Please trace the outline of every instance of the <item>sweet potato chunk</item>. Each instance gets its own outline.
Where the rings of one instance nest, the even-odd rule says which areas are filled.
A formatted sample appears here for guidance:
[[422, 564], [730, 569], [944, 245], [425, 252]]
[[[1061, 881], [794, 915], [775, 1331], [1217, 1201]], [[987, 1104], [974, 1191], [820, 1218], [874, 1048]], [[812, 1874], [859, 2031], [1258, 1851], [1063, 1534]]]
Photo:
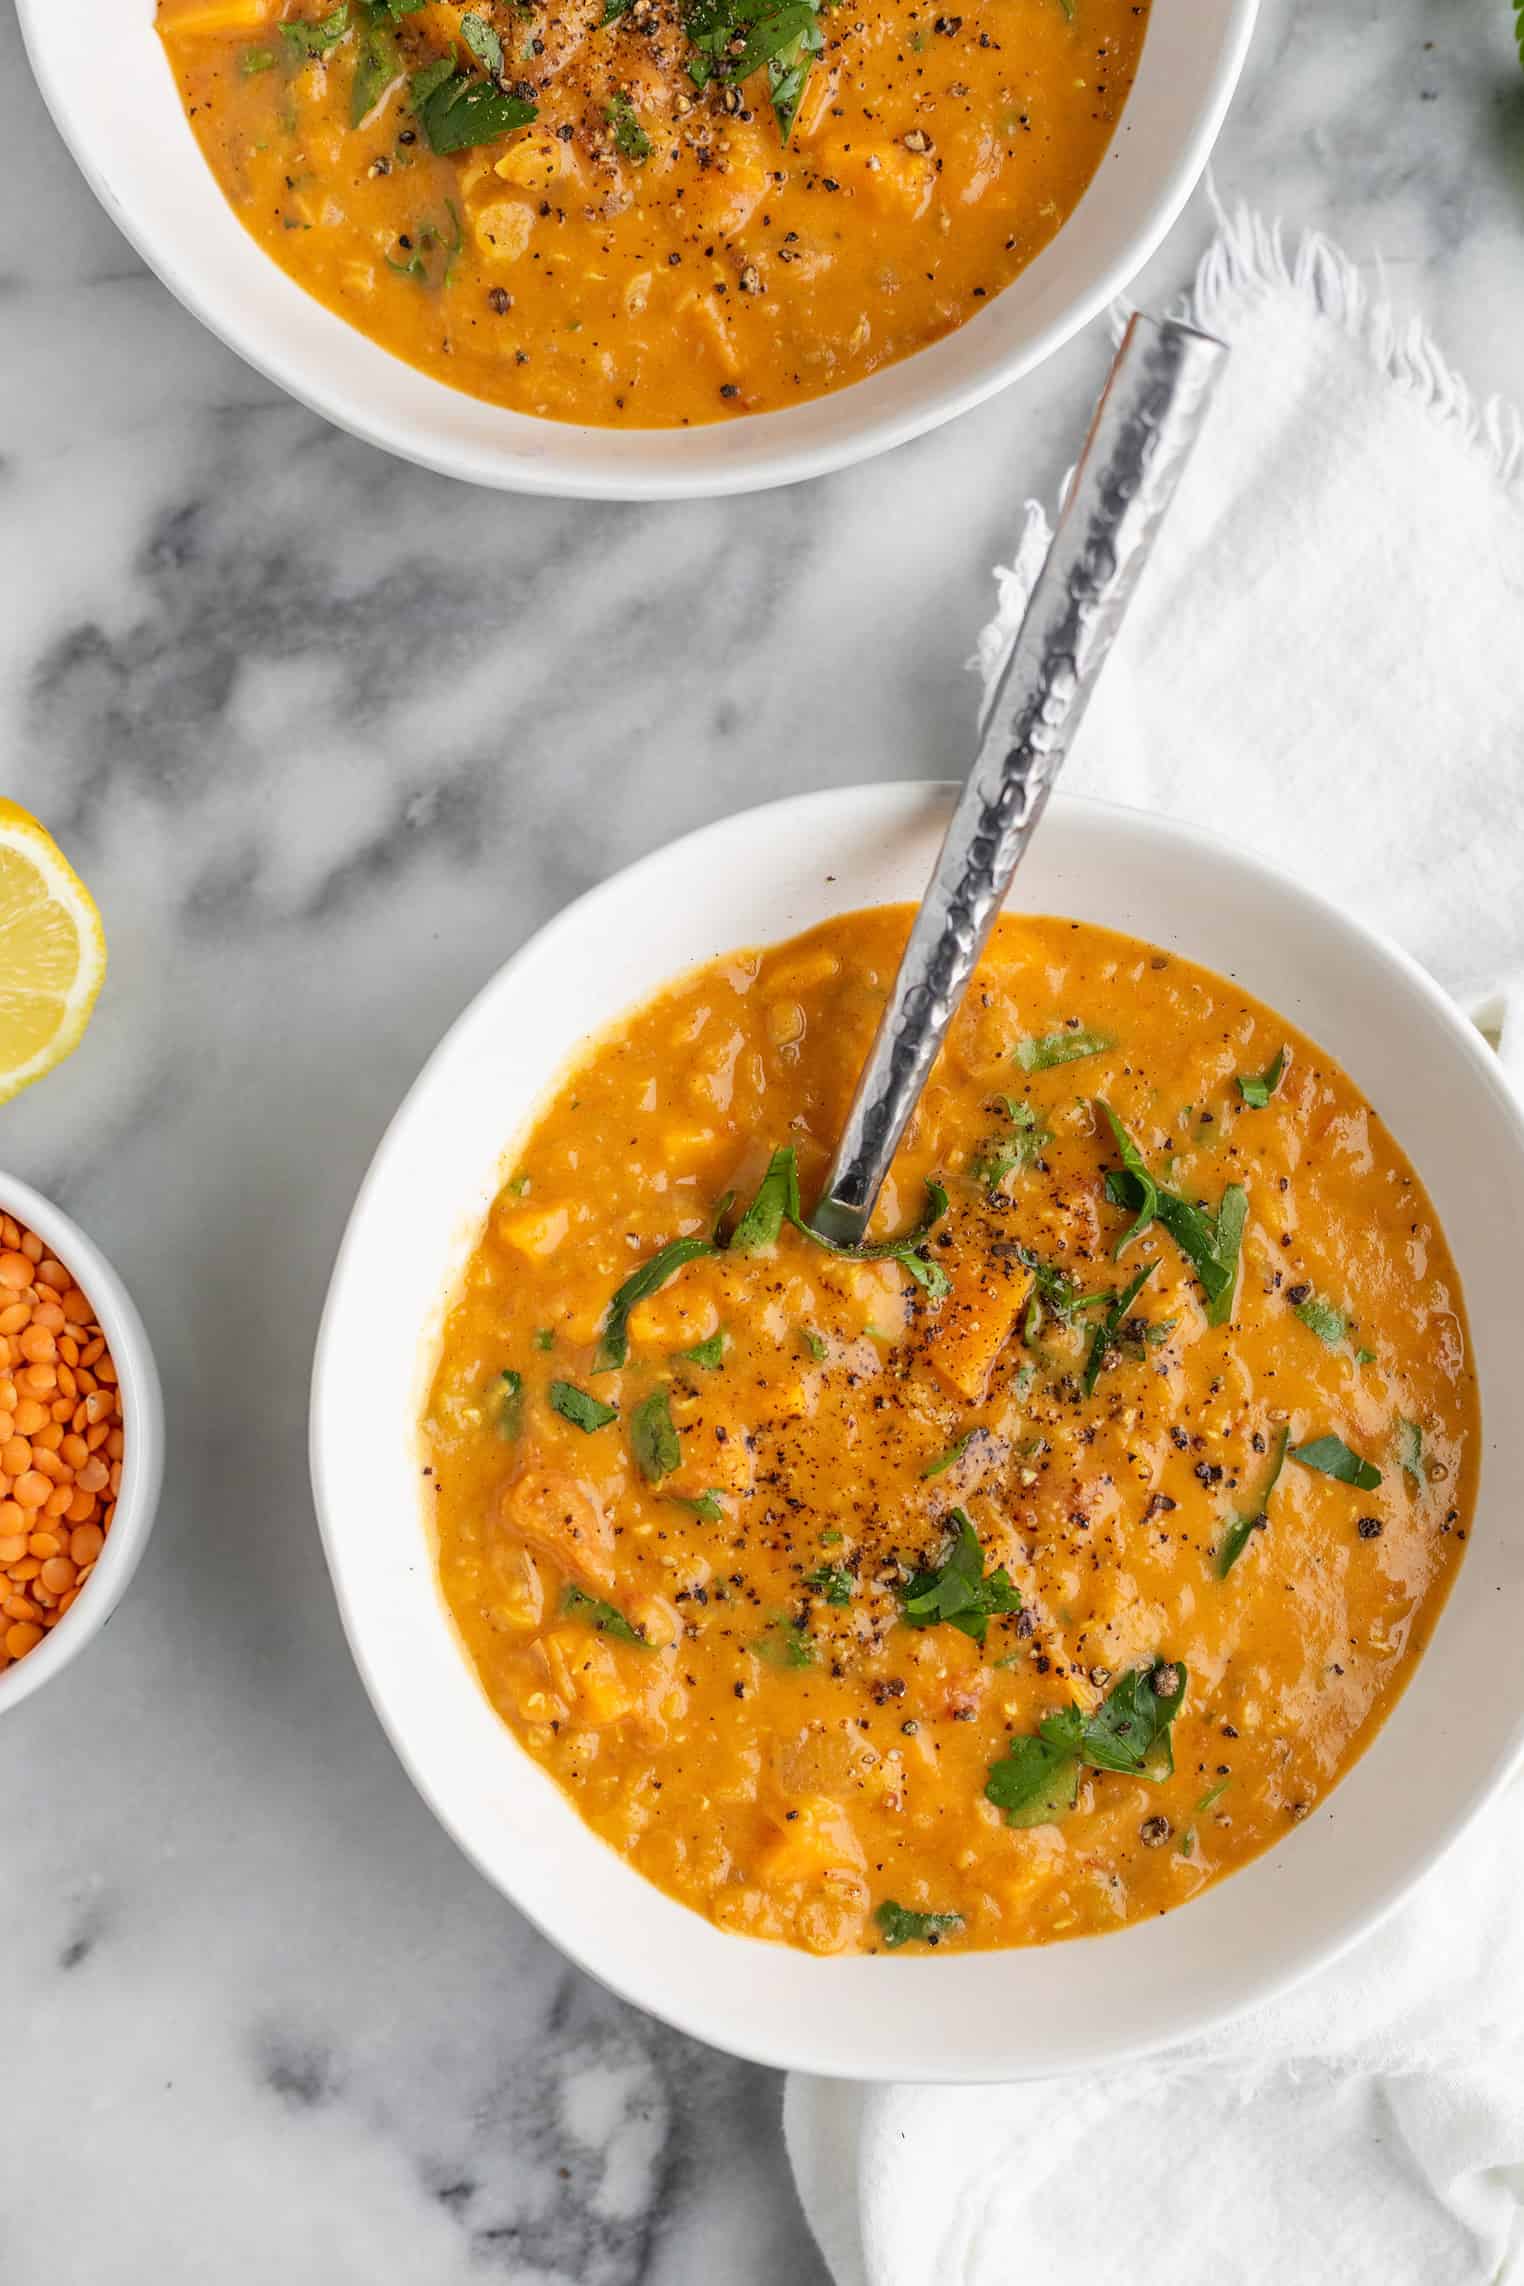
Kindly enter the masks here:
[[501, 1515], [506, 1526], [529, 1546], [544, 1552], [566, 1571], [603, 1589], [612, 1577], [613, 1531], [596, 1494], [585, 1482], [559, 1471], [529, 1470], [506, 1485], [501, 1500]]
[[930, 1357], [936, 1375], [952, 1393], [974, 1404], [982, 1401], [993, 1361], [1016, 1329], [1032, 1289], [1032, 1272], [1014, 1257], [969, 1253], [952, 1272], [952, 1290], [942, 1304], [931, 1342]]

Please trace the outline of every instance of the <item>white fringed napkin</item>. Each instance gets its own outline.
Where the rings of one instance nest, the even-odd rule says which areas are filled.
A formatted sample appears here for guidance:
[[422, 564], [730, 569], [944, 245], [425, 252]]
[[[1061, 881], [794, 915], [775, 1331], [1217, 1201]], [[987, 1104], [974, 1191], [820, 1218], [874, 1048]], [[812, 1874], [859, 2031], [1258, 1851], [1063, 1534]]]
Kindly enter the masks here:
[[[1265, 856], [1395, 935], [1475, 1014], [1524, 1081], [1524, 1020], [1509, 1013], [1524, 975], [1524, 423], [1503, 405], [1476, 406], [1425, 334], [1372, 303], [1347, 260], [1313, 237], [1288, 261], [1278, 232], [1242, 214], [1226, 225], [1200, 269], [1187, 314], [1234, 349], [1205, 433], [1065, 775], [1065, 785], [1194, 819]], [[1524, 1780], [1399, 1914], [1344, 1962], [1208, 2040], [1106, 2076], [974, 2091], [790, 2081], [784, 2119], [803, 2202], [839, 2286], [1253, 2286], [1496, 2286], [1524, 2274]], [[987, 688], [1002, 661], [1050, 532], [1035, 504], [978, 653]]]

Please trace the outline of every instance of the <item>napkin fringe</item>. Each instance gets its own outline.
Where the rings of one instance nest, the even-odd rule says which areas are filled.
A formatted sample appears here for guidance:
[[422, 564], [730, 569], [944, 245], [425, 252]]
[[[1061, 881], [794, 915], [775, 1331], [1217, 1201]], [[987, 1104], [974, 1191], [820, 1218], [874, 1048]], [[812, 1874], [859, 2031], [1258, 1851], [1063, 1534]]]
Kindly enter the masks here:
[[1388, 300], [1374, 298], [1350, 258], [1318, 231], [1305, 231], [1289, 257], [1282, 223], [1269, 222], [1242, 206], [1230, 213], [1218, 206], [1218, 231], [1198, 267], [1194, 285], [1178, 314], [1187, 321], [1231, 337], [1237, 306], [1270, 290], [1291, 292], [1341, 328], [1388, 378], [1485, 457], [1492, 474], [1508, 487], [1524, 490], [1524, 414], [1499, 395], [1479, 402], [1418, 318], [1401, 321]]

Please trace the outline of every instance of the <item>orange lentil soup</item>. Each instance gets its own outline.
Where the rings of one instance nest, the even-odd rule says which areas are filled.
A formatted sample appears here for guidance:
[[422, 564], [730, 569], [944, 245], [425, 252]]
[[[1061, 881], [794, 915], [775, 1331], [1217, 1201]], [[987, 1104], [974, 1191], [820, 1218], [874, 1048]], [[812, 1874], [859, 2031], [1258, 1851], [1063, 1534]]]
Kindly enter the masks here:
[[235, 213], [270, 255], [311, 294], [386, 348], [448, 384], [521, 412], [602, 425], [670, 427], [786, 405], [851, 383], [949, 333], [1003, 288], [1057, 232], [1101, 161], [1133, 80], [1148, 13], [1139, 0], [1008, 0], [955, 13], [935, 0], [883, 0], [865, 13], [819, 0], [484, 0], [469, 8], [426, 0], [159, 0], [158, 20], [194, 133]]
[[910, 912], [890, 907], [837, 919], [788, 944], [713, 961], [648, 1004], [584, 1055], [528, 1132], [450, 1312], [423, 1433], [442, 1587], [489, 1699], [590, 1825], [653, 1882], [726, 1928], [831, 1953], [912, 1944], [1007, 1946], [1104, 1931], [1175, 1906], [1279, 1839], [1323, 1797], [1368, 1742], [1410, 1675], [1461, 1557], [1473, 1499], [1479, 1416], [1458, 1280], [1423, 1187], [1367, 1102], [1316, 1046], [1224, 979], [1116, 933], [1063, 921], [1003, 918], [926, 1091], [874, 1222], [892, 1252], [841, 1257], [800, 1229], [893, 977]]

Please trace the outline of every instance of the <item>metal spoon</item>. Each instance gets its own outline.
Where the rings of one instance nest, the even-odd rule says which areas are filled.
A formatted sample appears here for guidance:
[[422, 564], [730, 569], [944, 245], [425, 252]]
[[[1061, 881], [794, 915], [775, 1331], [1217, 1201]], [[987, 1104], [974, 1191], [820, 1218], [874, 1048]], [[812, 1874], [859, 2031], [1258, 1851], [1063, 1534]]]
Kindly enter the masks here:
[[1178, 323], [1135, 315], [1128, 326], [1095, 415], [1050, 547], [985, 720], [977, 757], [948, 829], [811, 1222], [833, 1244], [860, 1243], [891, 1161], [1068, 751], [1196, 438], [1227, 352], [1216, 339]]

